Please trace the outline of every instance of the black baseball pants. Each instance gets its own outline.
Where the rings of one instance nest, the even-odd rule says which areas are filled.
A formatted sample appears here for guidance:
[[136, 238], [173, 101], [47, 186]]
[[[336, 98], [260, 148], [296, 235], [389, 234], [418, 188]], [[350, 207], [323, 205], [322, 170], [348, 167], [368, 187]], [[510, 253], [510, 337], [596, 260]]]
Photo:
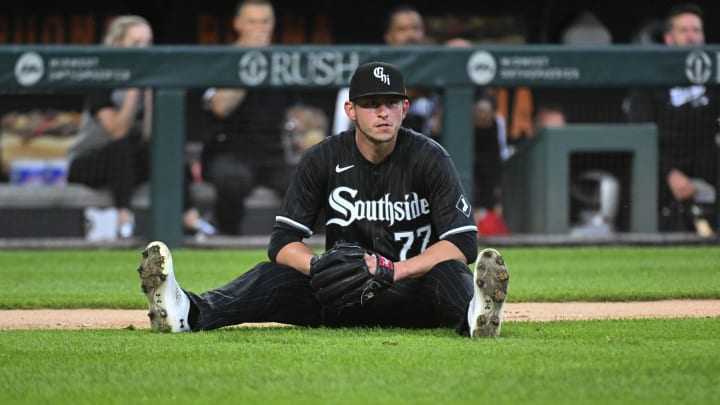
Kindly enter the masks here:
[[346, 309], [339, 314], [325, 310], [315, 298], [307, 276], [290, 267], [269, 262], [260, 263], [241, 276], [227, 284], [199, 295], [186, 291], [191, 301], [190, 323], [193, 331], [208, 330], [250, 322], [276, 322], [295, 325], [316, 327], [369, 326], [416, 328], [454, 327], [461, 334], [467, 335], [467, 307], [473, 295], [472, 276], [466, 264], [456, 260], [441, 262], [422, 277], [398, 281], [367, 304]]

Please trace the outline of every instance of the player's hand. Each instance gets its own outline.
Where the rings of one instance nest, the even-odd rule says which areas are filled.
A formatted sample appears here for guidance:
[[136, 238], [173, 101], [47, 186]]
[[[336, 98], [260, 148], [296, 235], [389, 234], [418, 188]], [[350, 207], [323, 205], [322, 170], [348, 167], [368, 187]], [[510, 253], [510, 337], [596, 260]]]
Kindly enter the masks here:
[[674, 169], [669, 172], [667, 179], [667, 183], [675, 199], [679, 201], [683, 201], [691, 199], [695, 193], [695, 187], [691, 181], [681, 170]]
[[368, 271], [372, 275], [379, 275], [386, 278], [390, 278], [391, 281], [394, 277], [394, 263], [389, 259], [377, 253], [366, 253], [364, 257], [365, 263], [367, 267]]
[[[346, 308], [358, 305], [363, 305], [374, 298], [379, 293], [390, 286], [394, 280], [394, 263], [380, 255], [368, 251], [360, 245], [346, 242], [338, 242], [326, 252], [316, 256], [311, 260], [310, 285], [315, 292], [316, 299], [329, 310], [339, 314]], [[369, 271], [371, 266], [374, 268], [373, 272]]]
[[126, 98], [133, 101], [133, 102], [137, 102], [139, 98], [141, 90], [138, 88], [128, 88], [125, 92], [125, 98]]

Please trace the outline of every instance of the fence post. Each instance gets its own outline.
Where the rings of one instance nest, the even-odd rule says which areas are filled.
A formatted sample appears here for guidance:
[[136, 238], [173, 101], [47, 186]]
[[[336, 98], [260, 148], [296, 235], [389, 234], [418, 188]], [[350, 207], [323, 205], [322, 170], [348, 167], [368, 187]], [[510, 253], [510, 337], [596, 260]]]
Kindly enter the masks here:
[[467, 199], [473, 203], [473, 176], [474, 154], [474, 135], [472, 115], [475, 89], [469, 85], [465, 87], [447, 87], [443, 98], [442, 143], [454, 161], [464, 188]]
[[184, 156], [185, 124], [185, 89], [166, 89], [160, 88], [155, 90], [153, 121], [153, 131], [150, 156], [151, 184], [150, 235], [152, 240], [160, 240], [166, 243], [170, 248], [181, 246], [183, 241], [182, 217], [183, 209]]

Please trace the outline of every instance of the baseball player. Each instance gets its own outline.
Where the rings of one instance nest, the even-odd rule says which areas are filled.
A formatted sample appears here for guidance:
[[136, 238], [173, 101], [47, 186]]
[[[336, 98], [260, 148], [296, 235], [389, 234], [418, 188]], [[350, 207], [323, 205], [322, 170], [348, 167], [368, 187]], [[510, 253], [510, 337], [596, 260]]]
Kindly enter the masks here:
[[[460, 335], [475, 337], [498, 337], [500, 330], [509, 277], [503, 257], [495, 249], [485, 249], [478, 255], [477, 230], [472, 218], [472, 208], [465, 195], [452, 159], [442, 147], [430, 138], [400, 126], [409, 106], [402, 73], [393, 64], [372, 62], [358, 66], [352, 77], [345, 112], [355, 125], [353, 129], [329, 137], [307, 151], [303, 157], [275, 222], [268, 249], [269, 262], [260, 263], [235, 280], [200, 295], [181, 289], [174, 278], [172, 258], [167, 246], [160, 242], [151, 242], [144, 251], [139, 271], [143, 290], [149, 301], [151, 328], [156, 331], [171, 332], [208, 330], [248, 322], [274, 322], [306, 326], [386, 326], [416, 328], [454, 327]], [[317, 255], [302, 241], [311, 235], [321, 215], [325, 222], [326, 252]], [[474, 276], [467, 265], [475, 262]]]

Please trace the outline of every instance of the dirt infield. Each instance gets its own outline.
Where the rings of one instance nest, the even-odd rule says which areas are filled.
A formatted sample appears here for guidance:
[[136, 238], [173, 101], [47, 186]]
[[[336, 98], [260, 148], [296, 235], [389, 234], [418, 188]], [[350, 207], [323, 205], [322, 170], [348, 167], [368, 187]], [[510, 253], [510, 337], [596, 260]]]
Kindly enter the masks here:
[[[505, 307], [505, 322], [525, 321], [586, 320], [597, 319], [646, 318], [711, 317], [720, 317], [720, 300], [668, 300], [666, 301], [602, 303], [573, 302], [563, 303], [507, 303]], [[92, 329], [125, 328], [131, 326], [137, 328], [149, 328], [146, 310], [79, 309], [75, 310], [4, 310], [0, 311], [0, 330], [17, 329]], [[280, 324], [247, 324], [251, 326], [277, 326]]]

